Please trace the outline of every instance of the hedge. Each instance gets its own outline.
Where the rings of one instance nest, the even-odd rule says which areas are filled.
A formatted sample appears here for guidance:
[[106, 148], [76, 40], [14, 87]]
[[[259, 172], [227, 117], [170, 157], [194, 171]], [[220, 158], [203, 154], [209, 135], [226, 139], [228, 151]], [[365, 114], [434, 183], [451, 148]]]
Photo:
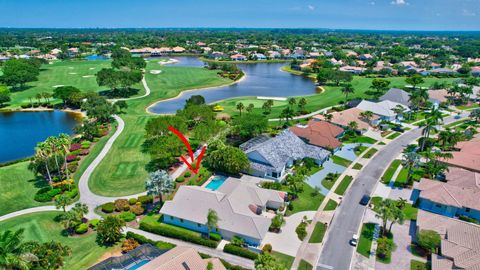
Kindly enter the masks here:
[[136, 216], [134, 213], [130, 212], [123, 212], [119, 214], [119, 217], [126, 222], [129, 222], [135, 220]]
[[147, 195], [143, 195], [145, 196], [139, 196], [138, 199], [138, 203], [139, 201], [142, 205], [146, 204], [154, 202], [153, 201], [153, 196]]
[[226, 244], [224, 247], [223, 251], [227, 253], [228, 253], [242, 257], [253, 260], [257, 259], [258, 255], [258, 254], [249, 250], [245, 248], [240, 247], [232, 244]]
[[126, 238], [129, 239], [133, 239], [137, 241], [138, 243], [143, 244], [147, 243], [157, 247], [157, 248], [162, 249], [171, 249], [177, 246], [174, 244], [169, 243], [161, 241], [156, 241], [149, 239], [142, 235], [137, 234], [129, 231], [128, 233], [127, 231]]
[[115, 208], [114, 203], [110, 202], [103, 204], [102, 207], [102, 211], [105, 213], [111, 213], [113, 212]]
[[221, 241], [222, 239], [221, 235], [217, 233], [209, 233], [209, 236], [211, 240], [217, 241]]
[[82, 223], [80, 224], [75, 228], [75, 232], [78, 234], [83, 234], [87, 232], [88, 230], [88, 225], [86, 223]]
[[161, 224], [152, 224], [141, 222], [140, 225], [140, 229], [157, 234], [168, 237], [174, 238], [185, 241], [205, 246], [215, 248], [218, 246], [218, 242], [213, 240], [205, 239], [192, 232], [193, 233], [189, 233], [184, 230], [178, 230], [173, 226]]

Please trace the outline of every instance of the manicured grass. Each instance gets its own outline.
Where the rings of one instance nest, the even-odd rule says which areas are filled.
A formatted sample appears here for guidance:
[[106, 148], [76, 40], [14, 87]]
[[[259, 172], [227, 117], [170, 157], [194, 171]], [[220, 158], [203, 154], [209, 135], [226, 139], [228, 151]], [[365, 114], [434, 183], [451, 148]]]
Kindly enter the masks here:
[[42, 177], [34, 175], [28, 168], [29, 161], [22, 162], [3, 167], [0, 167], [0, 215], [2, 215], [27, 208], [51, 204], [49, 203], [44, 203], [36, 202], [34, 199], [35, 194], [40, 188], [48, 185]]
[[[118, 138], [105, 158], [94, 171], [90, 180], [89, 185], [92, 191], [98, 194], [106, 196], [119, 196], [135, 194], [144, 191], [144, 182], [148, 176], [145, 167], [150, 160], [148, 153], [142, 153], [142, 145], [144, 141], [145, 132], [144, 128], [149, 119], [155, 116], [145, 112], [145, 108], [156, 101], [176, 96], [182, 91], [195, 88], [219, 86], [232, 82], [231, 80], [222, 78], [214, 71], [201, 68], [186, 67], [164, 66], [160, 65], [156, 62], [151, 61], [147, 63], [146, 79], [151, 91], [150, 96], [140, 99], [127, 101], [128, 107], [121, 116], [125, 123], [125, 129]], [[159, 75], [151, 74], [148, 70], [163, 70]]]
[[341, 141], [345, 144], [348, 143], [358, 143], [373, 144], [377, 142], [378, 141], [370, 137], [364, 136], [350, 136], [346, 139]]
[[65, 258], [65, 264], [63, 269], [86, 269], [97, 262], [103, 254], [109, 251], [113, 251], [116, 247], [107, 248], [98, 246], [95, 240], [96, 234], [94, 233], [83, 236], [71, 237], [67, 237], [62, 234], [63, 227], [53, 219], [61, 212], [44, 212], [25, 215], [0, 222], [0, 227], [3, 230], [17, 230], [21, 228], [25, 228], [24, 236], [24, 240], [29, 241], [33, 240], [43, 242], [51, 241], [53, 240], [58, 241], [65, 245], [69, 246], [72, 250], [72, 255]]
[[[322, 194], [316, 192], [315, 189], [306, 183], [303, 183], [303, 192], [299, 193], [297, 198], [290, 203], [294, 206], [292, 210], [287, 209], [286, 214], [289, 215], [299, 212], [304, 211], [315, 211], [318, 209], [324, 198]], [[291, 192], [288, 187], [284, 187], [283, 191]]]
[[337, 202], [331, 199], [330, 198], [326, 205], [324, 209], [326, 211], [330, 211], [335, 210], [338, 204], [337, 203]]
[[388, 184], [391, 180], [394, 174], [398, 167], [401, 163], [401, 160], [394, 160], [390, 165], [388, 169], [385, 172], [382, 177], [382, 181], [383, 183]]
[[357, 157], [361, 155], [367, 148], [368, 150], [368, 147], [363, 145], [355, 147], [354, 152]]
[[394, 185], [397, 186], [402, 186], [406, 184], [407, 182], [408, 169], [404, 168], [402, 168], [399, 173], [396, 179]]
[[419, 208], [415, 208], [412, 204], [406, 204], [404, 209], [403, 210], [405, 217], [405, 219], [411, 220], [415, 220], [417, 219], [418, 209]]
[[300, 270], [309, 270], [313, 269], [313, 266], [309, 263], [302, 259], [299, 264], [299, 265], [297, 269]]
[[371, 148], [370, 150], [361, 157], [366, 158], [368, 159], [372, 157], [378, 150], [374, 148]]
[[335, 191], [336, 194], [340, 195], [344, 195], [344, 194], [349, 186], [353, 179], [353, 177], [348, 175], [346, 175], [341, 181], [339, 185], [337, 187]]
[[293, 263], [295, 258], [291, 256], [275, 251], [272, 251], [271, 254], [279, 264], [283, 264], [287, 269], [291, 269], [291, 267]]
[[415, 260], [411, 260], [410, 266], [410, 270], [428, 270], [429, 268], [427, 267], [427, 263], [426, 263], [419, 261]]
[[480, 106], [478, 103], [474, 103], [476, 104], [469, 105], [465, 105], [457, 106], [456, 108], [460, 110], [467, 110], [477, 108], [479, 108]]
[[450, 128], [454, 126], [459, 125], [465, 122], [471, 120], [469, 119], [461, 119], [463, 120], [456, 121], [449, 124], [444, 125], [443, 127], [447, 129], [448, 128]]
[[401, 135], [401, 133], [399, 132], [394, 132], [394, 133], [388, 136], [387, 139], [393, 140]]
[[323, 223], [319, 222], [318, 221], [315, 225], [315, 227], [309, 240], [309, 243], [320, 243], [322, 242], [327, 229], [327, 225]]
[[326, 176], [321, 182], [324, 187], [330, 190], [334, 184], [338, 179], [339, 175], [340, 177], [340, 172], [338, 175], [331, 180], [328, 180]]
[[355, 163], [353, 167], [352, 168], [356, 170], [361, 170], [363, 167], [363, 165], [359, 163]]
[[[302, 96], [306, 98], [307, 102], [305, 109], [309, 111], [314, 111], [331, 106], [339, 104], [339, 102], [344, 100], [344, 96], [340, 90], [342, 86], [330, 85], [321, 86], [327, 91], [321, 93], [307, 96]], [[349, 95], [350, 99], [359, 98], [372, 98], [366, 93], [372, 90], [369, 88], [373, 79], [359, 76], [354, 76], [353, 80], [351, 83], [355, 90], [354, 94]], [[236, 105], [240, 102], [246, 105], [252, 103], [258, 103], [257, 96], [249, 96], [247, 97], [238, 97], [225, 100], [217, 103], [225, 108], [225, 112], [233, 115], [237, 115]], [[271, 113], [267, 116], [270, 118], [279, 118], [280, 112], [288, 105], [284, 102], [280, 102], [274, 101]], [[391, 77], [385, 79], [390, 81], [391, 83], [390, 87], [405, 87], [405, 77]], [[428, 86], [437, 81], [451, 81], [455, 79], [451, 78], [442, 79], [432, 78], [425, 78], [425, 82], [423, 86]], [[266, 101], [262, 101], [259, 105], [255, 105], [253, 112], [259, 114], [264, 113], [260, 106]], [[306, 74], [307, 77], [315, 79], [316, 74]], [[303, 75], [303, 73], [297, 71], [293, 71], [292, 74], [299, 75]], [[287, 68], [284, 68], [285, 71], [291, 71]]]
[[[12, 90], [11, 101], [6, 109], [13, 108], [17, 108], [21, 105], [30, 103], [30, 96], [36, 103], [35, 94], [46, 92], [52, 93], [56, 86], [62, 85], [69, 86], [74, 86], [85, 92], [88, 91], [103, 91], [109, 89], [106, 87], [99, 87], [96, 81], [95, 75], [100, 69], [110, 67], [111, 61], [97, 61], [57, 61], [52, 64], [42, 65], [40, 74], [37, 81], [28, 83], [25, 90]], [[133, 86], [133, 88], [140, 89], [139, 93], [136, 95], [141, 95], [145, 92], [139, 84]], [[61, 101], [53, 99], [53, 103], [58, 103]]]
[[335, 164], [345, 167], [351, 166], [349, 165], [353, 162], [349, 160], [341, 157], [339, 156], [334, 155], [330, 157]]
[[375, 226], [375, 224], [371, 223], [367, 223], [363, 224], [358, 243], [356, 251], [367, 258], [370, 256], [370, 252], [373, 239], [373, 235]]

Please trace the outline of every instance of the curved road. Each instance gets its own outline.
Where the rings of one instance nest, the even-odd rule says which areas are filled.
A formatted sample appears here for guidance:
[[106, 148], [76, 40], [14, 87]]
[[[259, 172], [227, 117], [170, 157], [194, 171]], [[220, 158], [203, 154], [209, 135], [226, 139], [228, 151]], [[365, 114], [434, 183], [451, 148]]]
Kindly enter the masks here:
[[[335, 212], [335, 216], [329, 227], [328, 232], [327, 239], [321, 253], [319, 261], [317, 265], [317, 269], [326, 269], [330, 270], [335, 269], [341, 270], [350, 269], [350, 263], [355, 249], [348, 243], [352, 236], [357, 233], [363, 218], [365, 207], [359, 204], [361, 197], [365, 194], [371, 195], [383, 173], [391, 162], [401, 153], [406, 146], [421, 136], [422, 129], [416, 128], [400, 136], [388, 144], [380, 151], [374, 157], [360, 172], [349, 189], [343, 200]], [[446, 124], [457, 121], [452, 115], [444, 119], [444, 124]], [[464, 112], [462, 118], [469, 116]]]

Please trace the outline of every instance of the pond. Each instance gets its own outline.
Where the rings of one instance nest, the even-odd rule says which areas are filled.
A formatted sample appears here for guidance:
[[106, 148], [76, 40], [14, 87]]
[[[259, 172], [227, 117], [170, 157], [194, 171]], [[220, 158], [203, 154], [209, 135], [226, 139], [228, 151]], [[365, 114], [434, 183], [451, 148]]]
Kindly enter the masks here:
[[[207, 103], [213, 103], [225, 99], [243, 96], [257, 96], [284, 97], [316, 94], [316, 87], [313, 80], [281, 71], [281, 67], [286, 63], [259, 63], [257, 64], [237, 64], [245, 73], [246, 77], [237, 83], [226, 86], [195, 90], [184, 92], [176, 98], [163, 101], [160, 101], [148, 108], [149, 112], [160, 114], [168, 114], [175, 113], [177, 109], [183, 108], [186, 100], [194, 95], [203, 95]], [[178, 57], [179, 63], [173, 65], [185, 65], [190, 64], [193, 66], [203, 66], [202, 62], [194, 57]]]
[[58, 111], [48, 111], [46, 112], [4, 112], [0, 113], [0, 163], [11, 161], [31, 156], [34, 154], [34, 148], [38, 142], [45, 140], [48, 136], [56, 135], [63, 133], [72, 134], [74, 126], [80, 122], [81, 118], [80, 114]]
[[111, 59], [103, 55], [91, 54], [93, 55], [89, 55], [85, 57], [85, 60], [91, 61], [104, 60], [109, 60]]

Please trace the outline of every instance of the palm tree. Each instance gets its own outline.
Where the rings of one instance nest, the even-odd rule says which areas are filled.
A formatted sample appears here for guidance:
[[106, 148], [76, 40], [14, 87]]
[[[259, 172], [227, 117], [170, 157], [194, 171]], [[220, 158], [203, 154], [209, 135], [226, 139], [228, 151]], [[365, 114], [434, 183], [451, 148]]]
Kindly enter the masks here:
[[345, 96], [345, 105], [347, 102], [348, 96], [349, 94], [353, 94], [355, 91], [355, 90], [351, 84], [348, 84], [344, 86], [341, 90], [341, 91]]
[[208, 230], [209, 236], [210, 238], [210, 232], [214, 229], [218, 227], [218, 223], [219, 219], [216, 211], [212, 209], [210, 209], [208, 210], [207, 219], [207, 225], [206, 223]]
[[72, 232], [71, 228], [76, 224], [79, 222], [78, 215], [78, 214], [73, 211], [68, 211], [61, 215], [61, 220], [60, 222], [61, 224], [64, 228], [67, 233], [71, 234]]
[[354, 121], [352, 121], [348, 123], [348, 128], [352, 131], [354, 131], [358, 129], [358, 123]]
[[42, 94], [41, 93], [37, 93], [35, 96], [35, 98], [39, 101], [37, 102], [41, 103]]
[[89, 210], [88, 206], [86, 204], [82, 203], [76, 203], [74, 207], [71, 210], [76, 216], [78, 220], [81, 220], [84, 216], [84, 215], [88, 214]]
[[158, 170], [149, 174], [149, 179], [145, 182], [145, 186], [148, 195], [158, 196], [160, 200], [160, 205], [163, 205], [163, 201], [162, 196], [170, 193], [174, 190], [175, 186], [173, 180], [168, 173], [164, 170]]
[[391, 221], [388, 232], [391, 233], [392, 228], [395, 223], [402, 224], [404, 224], [403, 223], [405, 219], [405, 215], [398, 205], [398, 203], [393, 203], [391, 206], [391, 210], [390, 223]]
[[273, 105], [273, 101], [269, 100], [265, 102], [264, 102], [262, 106], [262, 110], [263, 109], [265, 114], [271, 113], [270, 112]]
[[420, 124], [420, 127], [423, 127], [422, 131], [423, 139], [420, 151], [424, 151], [425, 146], [428, 139], [429, 138], [432, 131], [436, 131], [439, 130], [435, 127], [438, 125], [437, 119], [436, 121], [434, 118], [429, 118]]
[[48, 163], [49, 163], [49, 157], [46, 145], [42, 142], [37, 144], [35, 156], [33, 162], [39, 164], [44, 164], [46, 170], [47, 176], [49, 182], [52, 182], [52, 180]]
[[42, 92], [41, 94], [44, 99], [45, 99], [46, 103], [50, 103], [50, 100], [49, 100], [52, 96], [52, 94], [47, 92]]
[[61, 170], [59, 165], [58, 158], [57, 158], [60, 151], [60, 150], [64, 150], [61, 147], [57, 138], [53, 136], [51, 136], [46, 139], [45, 143], [49, 150], [50, 154], [50, 156], [53, 155], [57, 169], [57, 170], [60, 175]]
[[296, 99], [292, 97], [288, 99], [288, 103], [292, 108], [296, 103]]
[[29, 269], [29, 263], [37, 258], [32, 254], [28, 252], [28, 243], [23, 242], [23, 237], [24, 229], [20, 229], [14, 232], [8, 230], [0, 233], [0, 268], [5, 269]]
[[299, 101], [298, 106], [302, 113], [303, 112], [304, 112], [305, 107], [307, 104], [307, 100], [305, 98], [301, 98]]
[[442, 150], [447, 150], [456, 145], [456, 143], [460, 141], [461, 139], [461, 134], [458, 132], [453, 132], [448, 129], [447, 130], [443, 130], [438, 133], [437, 141], [439, 142]]
[[285, 119], [288, 124], [289, 120], [289, 119], [293, 118], [293, 109], [292, 111], [291, 107], [287, 107], [283, 110], [282, 111], [280, 115], [280, 118], [285, 118]]
[[66, 211], [66, 207], [72, 202], [71, 198], [67, 195], [66, 194], [62, 194], [58, 196], [56, 196], [55, 201], [55, 205], [57, 209], [63, 209], [64, 214]]
[[246, 110], [249, 114], [250, 113], [252, 112], [254, 108], [254, 104], [251, 103], [247, 106]]
[[413, 152], [408, 152], [403, 154], [402, 166], [408, 170], [407, 175], [407, 182], [408, 182], [410, 186], [413, 181], [412, 182], [412, 174], [414, 169], [417, 168], [420, 162], [420, 155], [415, 152], [411, 151]]
[[380, 203], [374, 207], [378, 208], [377, 209], [375, 216], [380, 219], [382, 220], [382, 234], [385, 235], [387, 231], [386, 230], [388, 220], [391, 219], [392, 215], [392, 200], [388, 199], [387, 199], [380, 201]]
[[72, 142], [71, 137], [68, 135], [64, 133], [63, 133], [59, 135], [59, 141], [58, 141], [60, 145], [63, 149], [62, 153], [64, 158], [64, 164], [65, 168], [66, 178], [69, 179], [69, 173], [68, 166], [67, 157], [70, 153], [70, 149]]
[[369, 111], [363, 111], [365, 112], [361, 112], [360, 115], [362, 117], [369, 123], [370, 123], [370, 121], [373, 117], [373, 112]]
[[240, 102], [236, 105], [236, 109], [239, 110], [240, 114], [241, 117], [242, 111], [244, 108], [245, 108], [243, 103], [241, 102]]
[[323, 116], [324, 116], [324, 118], [327, 122], [331, 122], [331, 121], [333, 118], [333, 114], [326, 112], [325, 112]]
[[402, 106], [398, 104], [399, 105], [396, 105], [393, 109], [394, 113], [398, 116], [396, 117], [401, 116], [403, 117], [405, 113], [406, 109]]

